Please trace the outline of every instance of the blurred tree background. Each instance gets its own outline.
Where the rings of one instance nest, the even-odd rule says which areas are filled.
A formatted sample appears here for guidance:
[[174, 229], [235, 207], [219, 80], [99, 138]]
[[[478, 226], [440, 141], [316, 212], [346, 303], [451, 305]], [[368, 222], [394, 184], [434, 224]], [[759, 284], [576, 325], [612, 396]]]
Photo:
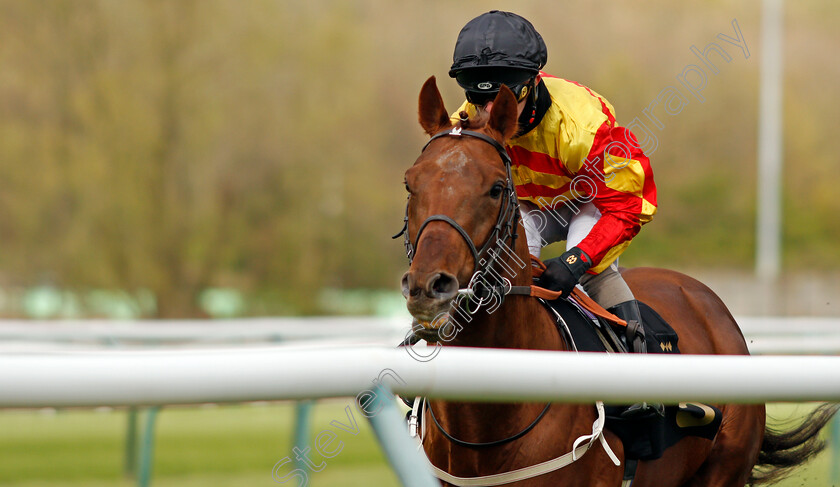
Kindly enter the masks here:
[[[400, 228], [405, 197], [401, 179], [425, 140], [416, 120], [416, 96], [425, 78], [435, 74], [450, 109], [463, 98], [447, 73], [457, 32], [471, 18], [491, 8], [484, 2], [338, 0], [237, 2], [230, 0], [1, 0], [0, 5], [0, 289], [0, 315], [20, 313], [8, 303], [41, 285], [86, 298], [75, 306], [80, 315], [90, 315], [90, 291], [116, 292], [137, 305], [136, 315], [160, 317], [205, 316], [202, 298], [210, 290], [234, 290], [243, 301], [238, 315], [335, 313], [331, 299], [349, 290], [380, 289], [395, 293], [406, 265], [401, 242], [389, 239]], [[547, 72], [586, 84], [612, 101], [623, 125], [638, 117], [669, 85], [683, 91], [688, 103], [678, 115], [658, 114], [665, 128], [654, 129], [659, 145], [652, 157], [659, 193], [660, 211], [625, 254], [623, 265], [751, 270], [754, 258], [756, 142], [761, 2], [725, 0], [609, 2], [535, 0], [502, 7], [530, 18], [549, 45]], [[836, 196], [837, 154], [830, 146], [840, 122], [838, 106], [840, 4], [806, 0], [785, 6], [784, 268], [840, 271], [840, 201]], [[719, 74], [708, 72], [703, 104], [688, 94], [676, 78], [688, 64], [702, 64], [688, 48], [718, 42], [733, 58], [728, 64], [712, 53]], [[735, 37], [731, 20], [737, 19], [751, 55], [715, 37], [720, 33]]]

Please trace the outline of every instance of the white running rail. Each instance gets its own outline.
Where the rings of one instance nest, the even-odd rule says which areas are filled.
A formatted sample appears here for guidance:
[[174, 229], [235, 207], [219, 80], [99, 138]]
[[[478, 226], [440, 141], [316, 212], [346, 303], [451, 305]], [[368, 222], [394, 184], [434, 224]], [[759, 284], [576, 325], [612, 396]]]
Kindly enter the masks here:
[[[307, 345], [228, 349], [82, 352], [5, 354], [0, 357], [0, 407], [47, 407], [187, 404], [210, 402], [235, 402], [351, 396], [373, 387], [373, 381], [389, 369], [404, 382], [388, 382], [395, 392], [459, 400], [593, 402], [597, 400], [621, 403], [648, 400], [668, 402], [689, 401], [760, 403], [775, 401], [840, 401], [840, 357], [751, 356], [666, 356], [662, 355], [602, 354], [450, 348], [443, 350], [429, 362], [418, 362], [404, 350], [387, 347], [344, 347]], [[641, 380], [626, 381], [628, 369]]]

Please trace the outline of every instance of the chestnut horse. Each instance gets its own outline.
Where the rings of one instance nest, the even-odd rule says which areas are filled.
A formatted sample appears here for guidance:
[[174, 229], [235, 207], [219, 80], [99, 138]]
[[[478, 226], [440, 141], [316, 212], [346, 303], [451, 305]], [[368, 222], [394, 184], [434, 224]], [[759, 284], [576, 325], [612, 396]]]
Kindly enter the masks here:
[[[408, 309], [421, 329], [418, 335], [434, 341], [455, 298], [483, 265], [514, 265], [511, 260], [530, 261], [504, 146], [517, 130], [516, 102], [510, 91], [503, 87], [485, 124], [470, 131], [468, 121], [453, 125], [432, 76], [423, 86], [419, 99], [419, 124], [432, 138], [405, 177], [409, 198], [406, 213], [406, 245], [412, 265], [401, 281]], [[598, 413], [592, 404], [551, 406], [536, 403], [496, 404], [432, 401], [423, 416], [427, 426], [423, 446], [432, 465], [455, 477], [478, 477], [512, 471], [557, 458], [572, 451], [575, 439], [590, 434]], [[823, 411], [790, 433], [765, 432], [765, 405], [721, 404], [722, 424], [714, 440], [687, 437], [665, 451], [661, 459], [639, 462], [633, 487], [667, 487], [690, 486], [735, 487], [772, 480], [796, 464], [820, 448], [816, 435], [834, 411]], [[663, 269], [639, 268], [625, 271], [624, 277], [637, 298], [657, 310], [680, 335], [679, 347], [684, 354], [749, 354], [743, 335], [725, 305], [708, 287], [685, 275]], [[543, 350], [567, 349], [550, 312], [533, 296], [510, 294], [494, 312], [479, 311], [445, 345]], [[595, 444], [586, 454], [564, 468], [509, 484], [519, 486], [584, 486], [617, 487], [622, 483], [623, 468], [609, 459], [606, 449]], [[530, 264], [510, 279], [509, 286], [528, 286], [533, 283]], [[606, 442], [619, 459], [623, 460], [623, 446], [616, 436], [606, 431]], [[504, 242], [517, 256], [491, 251], [494, 242]], [[481, 448], [461, 443], [494, 443]], [[495, 445], [496, 440], [514, 437], [511, 441]], [[755, 463], [770, 465], [762, 470]]]

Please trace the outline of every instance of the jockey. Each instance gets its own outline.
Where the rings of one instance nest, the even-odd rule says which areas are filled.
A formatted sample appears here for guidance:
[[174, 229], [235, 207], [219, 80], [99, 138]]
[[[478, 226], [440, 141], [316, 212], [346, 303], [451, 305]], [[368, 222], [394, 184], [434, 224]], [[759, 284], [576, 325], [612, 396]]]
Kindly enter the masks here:
[[[502, 84], [510, 87], [518, 101], [520, 131], [506, 143], [530, 252], [538, 257], [543, 246], [565, 239], [567, 249], [560, 257], [546, 260], [547, 268], [540, 278], [539, 285], [568, 296], [578, 283], [596, 302], [628, 323], [627, 343], [631, 351], [646, 353], [643, 325], [637, 301], [618, 270], [618, 258], [643, 225], [651, 220], [656, 210], [656, 193], [651, 166], [632, 133], [617, 123], [612, 105], [598, 93], [578, 83], [551, 76], [541, 71], [547, 60], [547, 50], [542, 38], [529, 21], [515, 14], [494, 10], [479, 16], [467, 23], [458, 35], [450, 74], [465, 91], [467, 101], [459, 108], [454, 118], [481, 124], [492, 109], [493, 101]], [[627, 416], [637, 416], [661, 409], [641, 402], [630, 407]]]

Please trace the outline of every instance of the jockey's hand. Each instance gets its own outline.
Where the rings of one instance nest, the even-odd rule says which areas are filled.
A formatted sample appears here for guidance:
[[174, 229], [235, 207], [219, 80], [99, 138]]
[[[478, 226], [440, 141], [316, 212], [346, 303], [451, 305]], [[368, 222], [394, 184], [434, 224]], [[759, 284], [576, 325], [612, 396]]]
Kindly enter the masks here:
[[578, 247], [574, 247], [564, 253], [559, 257], [545, 261], [546, 266], [545, 270], [538, 280], [538, 284], [543, 287], [553, 291], [561, 291], [561, 297], [568, 297], [582, 276], [592, 265], [591, 259]]

